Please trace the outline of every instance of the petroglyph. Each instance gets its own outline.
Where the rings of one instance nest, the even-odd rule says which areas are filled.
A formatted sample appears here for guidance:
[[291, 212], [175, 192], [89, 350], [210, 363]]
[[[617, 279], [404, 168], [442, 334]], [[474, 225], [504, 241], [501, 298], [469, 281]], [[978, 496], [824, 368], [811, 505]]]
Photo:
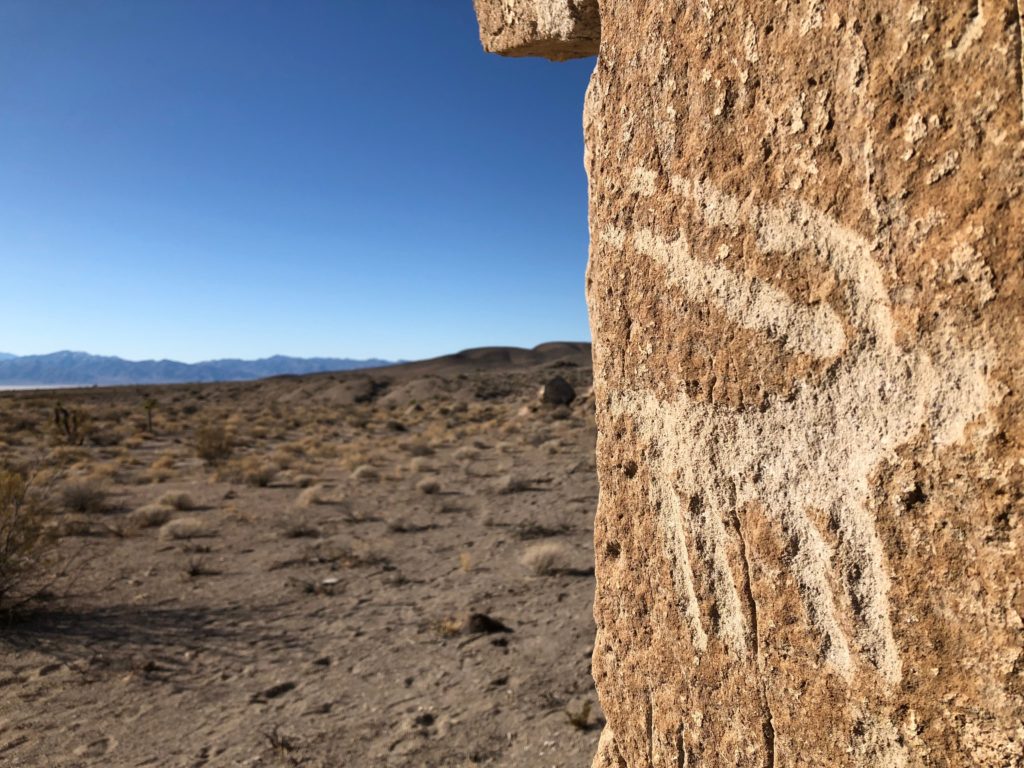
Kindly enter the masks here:
[[[810, 251], [847, 306], [842, 317], [830, 304], [800, 305], [782, 290], [758, 278], [742, 275], [693, 251], [684, 234], [670, 241], [647, 229], [605, 229], [599, 236], [606, 248], [630, 249], [662, 266], [668, 283], [689, 301], [711, 304], [736, 324], [780, 340], [786, 352], [834, 361], [822, 385], [799, 382], [792, 398], [776, 398], [764, 412], [736, 410], [695, 400], [680, 391], [666, 398], [644, 389], [612, 393], [611, 413], [634, 421], [650, 467], [652, 502], [660, 508], [662, 530], [681, 609], [697, 650], [706, 650], [711, 632], [738, 656], [752, 652], [754, 644], [728, 557], [726, 521], [747, 504], [756, 504], [780, 525], [793, 546], [792, 568], [823, 657], [848, 679], [861, 659], [892, 685], [901, 678], [901, 662], [892, 627], [888, 600], [889, 578], [868, 495], [871, 472], [924, 429], [934, 448], [961, 442], [968, 424], [983, 421], [994, 399], [988, 378], [990, 346], [936, 333], [907, 350], [897, 344], [891, 305], [882, 272], [867, 239], [796, 199], [765, 204], [724, 194], [707, 183], [675, 178], [671, 186], [681, 203], [701, 213], [704, 228], [752, 232], [763, 254]], [[694, 568], [700, 568], [714, 606], [715, 622], [702, 616]], [[808, 513], [812, 506], [828, 520], [837, 544], [831, 547]], [[852, 616], [853, 636], [843, 630], [843, 614]], [[654, 184], [637, 183], [638, 194], [648, 194]], [[649, 178], [642, 170], [632, 177], [641, 181]]]

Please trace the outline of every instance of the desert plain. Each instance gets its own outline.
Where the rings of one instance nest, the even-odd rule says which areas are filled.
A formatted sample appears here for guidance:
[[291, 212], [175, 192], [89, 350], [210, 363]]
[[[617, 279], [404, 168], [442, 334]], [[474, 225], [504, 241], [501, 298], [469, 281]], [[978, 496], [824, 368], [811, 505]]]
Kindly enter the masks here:
[[[0, 393], [0, 464], [31, 478], [47, 535], [38, 570], [20, 575], [0, 607], [0, 766], [587, 766], [603, 722], [591, 679], [595, 438], [589, 344], [555, 343], [529, 350], [489, 348], [391, 368], [230, 383]], [[577, 393], [570, 404], [543, 403], [539, 390], [558, 375]]]

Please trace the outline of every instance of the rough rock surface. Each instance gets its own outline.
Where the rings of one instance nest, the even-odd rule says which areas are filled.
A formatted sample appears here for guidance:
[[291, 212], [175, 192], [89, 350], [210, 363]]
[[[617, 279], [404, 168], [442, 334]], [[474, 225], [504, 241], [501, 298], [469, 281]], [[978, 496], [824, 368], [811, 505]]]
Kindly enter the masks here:
[[597, 3], [589, 0], [473, 0], [479, 22], [483, 46], [486, 50], [508, 56], [541, 56], [558, 61], [597, 55], [600, 36], [600, 27]]
[[[594, 341], [601, 497], [596, 528], [598, 634], [592, 668], [608, 721], [595, 766], [1024, 766], [1024, 450], [1024, 343], [1024, 150], [1020, 0], [850, 0], [745, 0], [668, 3], [601, 0], [600, 51], [585, 105], [586, 164], [590, 182], [591, 259], [586, 280]], [[476, 0], [486, 48], [562, 58], [561, 37], [527, 32], [544, 7], [561, 8], [565, 2]]]

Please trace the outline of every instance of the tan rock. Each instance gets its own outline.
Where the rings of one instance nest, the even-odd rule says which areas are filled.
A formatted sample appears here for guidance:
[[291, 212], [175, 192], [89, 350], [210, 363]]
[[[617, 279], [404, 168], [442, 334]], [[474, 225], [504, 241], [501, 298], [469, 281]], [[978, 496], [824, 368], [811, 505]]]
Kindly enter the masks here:
[[[596, 524], [597, 579], [594, 673], [608, 723], [595, 766], [1024, 766], [1024, 411], [1021, 396], [1024, 349], [1024, 143], [1020, 9], [1011, 2], [854, 1], [843, 4], [755, 0], [660, 3], [601, 0], [600, 55], [587, 95], [584, 118], [590, 191], [591, 256], [586, 282], [593, 331], [601, 497]], [[552, 56], [560, 39], [529, 20], [560, 12], [564, 2], [476, 1], [485, 47], [498, 52]]]
[[596, 55], [600, 37], [600, 27], [597, 0], [473, 0], [480, 26], [481, 42], [486, 50], [508, 56], [538, 56], [558, 61]]

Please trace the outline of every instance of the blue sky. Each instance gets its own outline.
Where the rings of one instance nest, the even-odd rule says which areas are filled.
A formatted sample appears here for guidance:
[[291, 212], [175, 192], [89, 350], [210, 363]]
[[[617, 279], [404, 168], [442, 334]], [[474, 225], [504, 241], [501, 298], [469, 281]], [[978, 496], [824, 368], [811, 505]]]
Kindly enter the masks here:
[[593, 60], [563, 63], [499, 58], [481, 51], [471, 0], [215, 0], [2, 0], [0, 15], [0, 351], [24, 354], [73, 349], [137, 359], [166, 357], [185, 361], [270, 355], [420, 358], [474, 346], [588, 338], [583, 277], [587, 253], [586, 182], [582, 166], [581, 104]]

